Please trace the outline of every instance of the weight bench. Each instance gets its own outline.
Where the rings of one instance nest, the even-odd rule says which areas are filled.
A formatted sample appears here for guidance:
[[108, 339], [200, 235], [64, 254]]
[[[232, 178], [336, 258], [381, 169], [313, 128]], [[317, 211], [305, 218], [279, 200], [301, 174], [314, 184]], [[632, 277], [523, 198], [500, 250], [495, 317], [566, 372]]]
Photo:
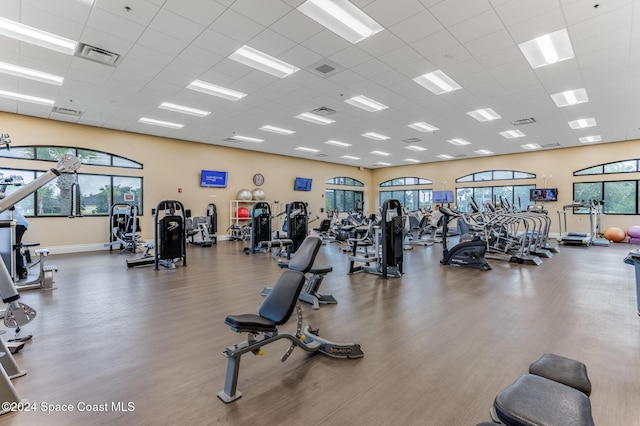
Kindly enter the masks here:
[[[520, 377], [513, 383], [498, 394], [491, 409], [491, 416], [494, 421], [509, 426], [534, 426], [541, 425], [588, 426], [595, 425], [592, 417], [589, 396], [591, 392], [591, 384], [587, 374], [586, 367], [582, 362], [552, 354], [546, 354], [530, 365], [529, 373]], [[484, 422], [477, 426], [483, 426], [493, 424]]]
[[[256, 355], [261, 355], [265, 352], [261, 348], [266, 345], [281, 339], [287, 339], [292, 343], [281, 358], [283, 363], [297, 346], [310, 353], [320, 352], [336, 358], [359, 358], [364, 356], [358, 344], [351, 343], [343, 344], [335, 343], [318, 337], [318, 330], [314, 330], [308, 324], [302, 332], [302, 310], [298, 302], [299, 295], [306, 280], [303, 272], [287, 269], [282, 274], [261, 305], [257, 314], [228, 315], [225, 320], [225, 324], [229, 325], [234, 332], [247, 333], [247, 341], [226, 348], [222, 353], [228, 360], [224, 389], [216, 394], [223, 402], [229, 403], [241, 397], [242, 393], [237, 390], [237, 385], [241, 356], [249, 351]], [[287, 322], [295, 308], [297, 315], [297, 326], [295, 334], [285, 333], [279, 333], [277, 327]]]
[[293, 244], [293, 241], [289, 239], [277, 239], [279, 240], [262, 241], [258, 242], [257, 247], [263, 249], [271, 251], [272, 255], [275, 259], [279, 259], [283, 251], [286, 251], [287, 255], [287, 258], [290, 258], [290, 248]]
[[[302, 243], [291, 260], [287, 262], [283, 261], [278, 262], [279, 267], [302, 272], [306, 276], [305, 284], [298, 299], [311, 304], [313, 309], [319, 309], [321, 304], [337, 304], [336, 298], [329, 294], [320, 294], [319, 291], [320, 286], [326, 274], [332, 271], [332, 266], [326, 265], [314, 266], [314, 261], [322, 242], [321, 237], [309, 236]], [[272, 290], [268, 287], [262, 290], [261, 296], [265, 296]]]

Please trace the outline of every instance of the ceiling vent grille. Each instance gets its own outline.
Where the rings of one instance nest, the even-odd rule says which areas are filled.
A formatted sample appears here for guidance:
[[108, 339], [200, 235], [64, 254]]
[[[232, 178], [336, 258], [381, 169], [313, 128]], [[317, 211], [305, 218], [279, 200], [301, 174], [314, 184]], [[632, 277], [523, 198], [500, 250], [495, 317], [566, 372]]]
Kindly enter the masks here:
[[111, 66], [116, 66], [116, 65], [120, 58], [120, 55], [97, 47], [86, 44], [80, 43], [78, 47], [76, 56], [84, 58], [92, 61]]
[[559, 147], [562, 145], [559, 143], [550, 143], [541, 145], [543, 148], [550, 148]]
[[522, 125], [535, 123], [536, 121], [535, 119], [531, 117], [532, 118], [527, 118], [515, 120], [511, 121], [511, 124], [514, 125]]
[[336, 113], [336, 111], [327, 107], [320, 107], [311, 111], [311, 112], [321, 116], [327, 116], [332, 115]]
[[411, 143], [411, 144], [419, 142], [423, 141], [422, 140], [416, 137], [412, 137], [414, 138], [410, 138], [402, 140], [403, 142], [407, 143]]
[[75, 110], [66, 108], [58, 107], [54, 107], [52, 110], [53, 113], [55, 113], [67, 115], [74, 116], [78, 117], [82, 115], [82, 112], [80, 111]]
[[235, 143], [239, 142], [238, 140], [232, 137], [228, 137], [222, 140], [224, 142], [228, 142]]
[[319, 157], [327, 157], [328, 155], [329, 154], [319, 153], [314, 156]]
[[329, 77], [341, 72], [345, 69], [345, 68], [336, 63], [325, 58], [309, 66], [308, 70], [317, 75], [323, 77]]
[[456, 158], [464, 158], [468, 156], [465, 154], [458, 154], [453, 156]]

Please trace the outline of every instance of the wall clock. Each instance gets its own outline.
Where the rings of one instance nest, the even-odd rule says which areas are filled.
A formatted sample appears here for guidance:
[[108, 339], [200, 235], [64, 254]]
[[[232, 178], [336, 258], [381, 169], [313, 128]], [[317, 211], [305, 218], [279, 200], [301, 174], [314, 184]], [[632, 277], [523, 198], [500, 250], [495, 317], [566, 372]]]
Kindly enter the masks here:
[[253, 182], [256, 186], [260, 186], [263, 185], [264, 181], [264, 177], [262, 174], [258, 173], [253, 176]]

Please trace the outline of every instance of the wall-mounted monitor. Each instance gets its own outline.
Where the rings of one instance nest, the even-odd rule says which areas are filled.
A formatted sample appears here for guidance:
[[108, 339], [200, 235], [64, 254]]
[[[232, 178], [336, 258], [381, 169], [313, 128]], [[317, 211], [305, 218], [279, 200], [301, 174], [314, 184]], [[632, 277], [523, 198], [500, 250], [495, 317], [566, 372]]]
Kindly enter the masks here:
[[202, 169], [201, 174], [200, 187], [221, 188], [226, 188], [227, 184], [228, 172], [223, 171], [203, 170]]
[[556, 202], [558, 199], [558, 192], [557, 188], [536, 188], [530, 190], [530, 202]]
[[312, 184], [312, 180], [313, 179], [309, 178], [296, 177], [294, 185], [294, 190], [297, 191], [311, 191]]
[[434, 203], [452, 203], [453, 201], [453, 191], [433, 191], [432, 194], [432, 199]]

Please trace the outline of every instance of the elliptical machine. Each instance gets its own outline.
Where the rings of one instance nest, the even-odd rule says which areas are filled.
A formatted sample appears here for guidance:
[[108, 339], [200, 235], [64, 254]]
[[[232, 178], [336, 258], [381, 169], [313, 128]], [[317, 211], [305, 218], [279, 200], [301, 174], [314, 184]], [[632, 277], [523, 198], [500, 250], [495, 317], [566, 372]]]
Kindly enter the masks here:
[[461, 241], [450, 249], [447, 246], [447, 242], [446, 231], [448, 227], [448, 223], [455, 218], [461, 218], [461, 214], [445, 206], [441, 206], [440, 211], [443, 215], [443, 237], [442, 241], [443, 249], [443, 258], [440, 264], [449, 265], [457, 265], [479, 269], [483, 271], [491, 270], [491, 267], [484, 257], [486, 250], [486, 242], [481, 240], [479, 236], [472, 233], [466, 233], [460, 236]]

